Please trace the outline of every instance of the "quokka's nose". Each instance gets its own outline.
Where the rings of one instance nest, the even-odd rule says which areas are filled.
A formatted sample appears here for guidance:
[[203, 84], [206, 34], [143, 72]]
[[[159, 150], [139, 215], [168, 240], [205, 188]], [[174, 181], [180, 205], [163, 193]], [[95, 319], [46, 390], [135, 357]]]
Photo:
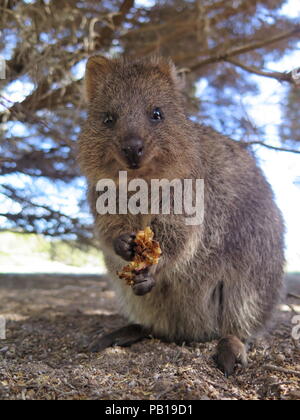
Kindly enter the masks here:
[[129, 164], [130, 168], [135, 169], [139, 167], [144, 153], [144, 145], [143, 141], [139, 138], [134, 137], [134, 138], [127, 139], [124, 143], [122, 147], [122, 151]]

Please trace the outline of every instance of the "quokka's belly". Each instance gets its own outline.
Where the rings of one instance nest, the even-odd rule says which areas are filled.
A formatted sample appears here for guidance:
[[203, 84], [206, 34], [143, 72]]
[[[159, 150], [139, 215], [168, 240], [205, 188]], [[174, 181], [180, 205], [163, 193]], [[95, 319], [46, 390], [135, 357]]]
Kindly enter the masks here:
[[117, 262], [115, 258], [106, 258], [107, 265], [111, 274], [112, 285], [119, 299], [121, 312], [130, 322], [139, 324], [150, 329], [151, 333], [155, 336], [172, 341], [207, 341], [230, 334], [238, 335], [242, 340], [250, 337], [263, 327], [260, 322], [261, 317], [259, 293], [255, 287], [250, 287], [250, 279], [242, 278], [246, 274], [242, 274], [234, 270], [228, 271], [222, 266], [217, 267], [213, 270], [205, 265], [190, 265], [188, 270], [185, 266], [181, 271], [176, 269], [172, 272], [160, 272], [156, 279], [156, 285], [149, 293], [143, 296], [136, 296], [130, 286], [126, 285], [125, 281], [118, 278], [115, 273], [121, 269], [124, 263], [120, 258]]
[[157, 337], [172, 341], [207, 341], [218, 337], [220, 334], [217, 317], [217, 308], [207, 300], [205, 293], [201, 294], [183, 281], [176, 281], [176, 279], [157, 280], [157, 283], [150, 293], [144, 296], [135, 296], [131, 288], [116, 278], [114, 280], [114, 288], [117, 294], [119, 300], [122, 313], [130, 322], [137, 323], [150, 329], [152, 334]]

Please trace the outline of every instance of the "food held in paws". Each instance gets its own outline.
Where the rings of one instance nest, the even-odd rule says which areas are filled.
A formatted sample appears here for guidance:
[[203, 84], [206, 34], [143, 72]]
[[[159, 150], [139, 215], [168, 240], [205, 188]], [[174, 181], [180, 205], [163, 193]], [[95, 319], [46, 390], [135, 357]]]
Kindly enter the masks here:
[[133, 260], [129, 264], [124, 267], [122, 271], [117, 273], [120, 279], [125, 279], [129, 285], [133, 285], [135, 276], [140, 272], [149, 267], [158, 264], [162, 252], [159, 243], [153, 239], [154, 237], [154, 233], [150, 227], [146, 227], [145, 229], [138, 232], [134, 241], [136, 246], [135, 247], [135, 255]]

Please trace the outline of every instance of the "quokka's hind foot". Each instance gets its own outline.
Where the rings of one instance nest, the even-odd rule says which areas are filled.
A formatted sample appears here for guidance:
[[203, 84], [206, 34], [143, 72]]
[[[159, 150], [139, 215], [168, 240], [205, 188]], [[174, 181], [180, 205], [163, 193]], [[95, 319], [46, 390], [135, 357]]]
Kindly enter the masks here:
[[137, 324], [132, 324], [119, 329], [112, 332], [106, 335], [99, 337], [92, 342], [88, 349], [91, 352], [99, 352], [103, 351], [106, 347], [119, 346], [126, 347], [131, 345], [145, 338], [149, 337], [149, 332], [144, 329], [144, 328]]
[[214, 358], [216, 362], [219, 369], [224, 372], [225, 376], [227, 377], [233, 374], [236, 366], [239, 362], [245, 369], [248, 364], [246, 348], [244, 344], [235, 336], [231, 335], [223, 338], [219, 341]]

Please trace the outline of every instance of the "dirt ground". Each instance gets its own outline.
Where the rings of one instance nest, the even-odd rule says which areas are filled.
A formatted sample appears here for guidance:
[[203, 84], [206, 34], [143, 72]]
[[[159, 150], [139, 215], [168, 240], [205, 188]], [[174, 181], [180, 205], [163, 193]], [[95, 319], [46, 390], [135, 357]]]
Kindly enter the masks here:
[[[276, 322], [273, 328], [264, 338], [260, 338], [249, 353], [249, 367], [244, 371], [238, 369], [235, 375], [227, 379], [216, 368], [212, 357], [216, 342], [183, 346], [167, 344], [155, 339], [149, 339], [126, 348], [115, 347], [107, 349], [100, 354], [87, 354], [85, 347], [97, 333], [106, 332], [127, 324], [119, 315], [114, 295], [109, 289], [105, 277], [84, 276], [30, 275], [0, 275], [0, 314], [7, 319], [7, 340], [0, 340], [0, 399], [50, 399], [107, 399], [111, 400], [126, 399], [171, 399], [188, 400], [199, 399], [206, 400], [213, 399], [300, 399], [300, 342], [292, 339], [292, 319], [300, 310], [300, 300], [296, 297], [289, 297], [278, 309]], [[300, 295], [300, 279], [296, 276], [290, 276], [288, 284], [289, 292]]]

